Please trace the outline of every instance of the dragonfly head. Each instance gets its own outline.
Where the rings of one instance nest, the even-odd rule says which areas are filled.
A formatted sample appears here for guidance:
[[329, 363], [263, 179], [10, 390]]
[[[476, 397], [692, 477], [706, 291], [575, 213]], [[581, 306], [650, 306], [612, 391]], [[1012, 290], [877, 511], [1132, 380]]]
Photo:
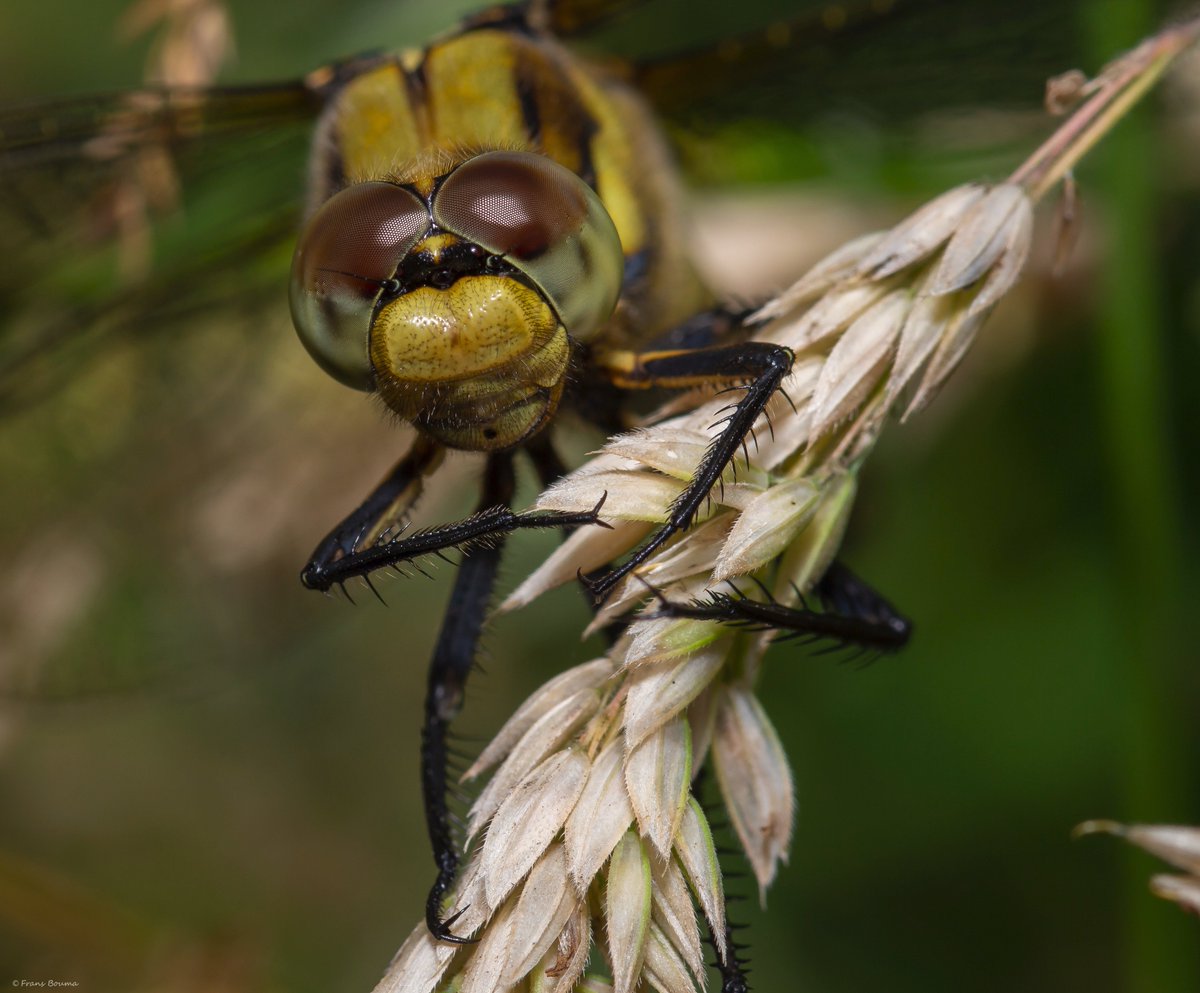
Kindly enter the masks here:
[[586, 340], [598, 332], [611, 315], [620, 292], [624, 258], [615, 226], [595, 193], [575, 174], [546, 157], [526, 152], [494, 151], [472, 156], [445, 174], [410, 183], [375, 181], [350, 185], [327, 200], [311, 217], [294, 255], [290, 289], [291, 315], [302, 341], [321, 367], [344, 384], [378, 393], [394, 411], [451, 447], [483, 451], [508, 447], [535, 433], [553, 413], [565, 384], [573, 340]]

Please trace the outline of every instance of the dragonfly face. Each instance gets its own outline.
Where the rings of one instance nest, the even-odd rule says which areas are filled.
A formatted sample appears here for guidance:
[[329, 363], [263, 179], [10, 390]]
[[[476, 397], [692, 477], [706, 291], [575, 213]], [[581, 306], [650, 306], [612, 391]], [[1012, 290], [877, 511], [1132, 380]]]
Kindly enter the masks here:
[[349, 386], [378, 391], [388, 406], [449, 447], [477, 450], [506, 449], [535, 433], [554, 412], [563, 391], [572, 345], [595, 335], [611, 315], [618, 296], [624, 259], [616, 229], [598, 197], [581, 179], [553, 161], [534, 153], [494, 151], [474, 156], [438, 175], [420, 175], [403, 184], [375, 181], [353, 185], [331, 196], [309, 220], [293, 260], [290, 296], [293, 319], [302, 341], [323, 369]]

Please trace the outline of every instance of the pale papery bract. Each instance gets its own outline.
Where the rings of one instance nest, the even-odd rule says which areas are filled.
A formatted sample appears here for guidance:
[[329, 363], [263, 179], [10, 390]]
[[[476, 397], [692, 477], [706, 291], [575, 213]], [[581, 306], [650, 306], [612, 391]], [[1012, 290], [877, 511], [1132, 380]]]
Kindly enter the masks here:
[[1150, 880], [1150, 888], [1153, 893], [1176, 904], [1185, 910], [1200, 916], [1200, 827], [1167, 825], [1125, 825], [1114, 821], [1099, 820], [1086, 822], [1076, 828], [1076, 835], [1099, 833], [1114, 834], [1183, 871], [1183, 875], [1155, 874]]

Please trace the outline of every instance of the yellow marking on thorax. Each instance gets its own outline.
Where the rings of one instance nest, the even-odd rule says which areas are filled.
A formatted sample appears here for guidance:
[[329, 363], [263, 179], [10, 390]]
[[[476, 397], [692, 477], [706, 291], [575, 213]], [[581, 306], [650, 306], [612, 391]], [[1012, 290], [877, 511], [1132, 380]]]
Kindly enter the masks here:
[[338, 97], [337, 136], [347, 181], [357, 182], [380, 178], [393, 172], [397, 165], [413, 158], [428, 144], [427, 128], [422, 120], [422, 108], [414, 106], [410, 99], [403, 71], [394, 63], [387, 63], [357, 77], [348, 83]]
[[529, 144], [514, 83], [514, 48], [511, 35], [503, 32], [479, 31], [455, 37], [430, 47], [426, 54], [424, 65], [432, 140], [440, 144], [485, 148], [528, 148]]
[[408, 48], [403, 50], [397, 55], [397, 60], [403, 69], [407, 72], [415, 72], [420, 68], [421, 64], [425, 57], [425, 50], [417, 48]]
[[639, 160], [637, 152], [637, 135], [629, 130], [629, 119], [606, 93], [587, 78], [580, 80], [580, 88], [587, 107], [598, 125], [596, 134], [591, 143], [592, 162], [596, 177], [597, 192], [607, 209], [619, 234], [624, 252], [629, 256], [645, 248], [648, 238], [645, 214], [648, 205], [634, 178], [650, 164]]

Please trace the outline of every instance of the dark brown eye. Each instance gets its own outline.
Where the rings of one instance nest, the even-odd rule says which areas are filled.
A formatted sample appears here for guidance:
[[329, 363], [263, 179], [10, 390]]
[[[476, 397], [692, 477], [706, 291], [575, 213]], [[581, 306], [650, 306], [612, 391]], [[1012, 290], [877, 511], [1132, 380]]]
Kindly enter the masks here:
[[619, 295], [625, 259], [616, 229], [598, 195], [574, 173], [550, 159], [532, 152], [486, 152], [466, 161], [444, 180], [433, 200], [433, 217], [441, 228], [487, 249], [504, 260], [503, 265], [490, 266], [501, 277], [510, 265], [536, 284], [571, 336], [582, 341], [594, 333], [609, 319]]
[[302, 235], [293, 259], [289, 294], [292, 317], [301, 341], [320, 366], [340, 381], [360, 389], [371, 389], [373, 378], [369, 355], [369, 336], [375, 304], [393, 277], [402, 259], [430, 226], [427, 206], [411, 192], [388, 182], [368, 182], [346, 188], [333, 196], [316, 211]]
[[588, 216], [588, 205], [581, 180], [567, 169], [543, 156], [516, 152], [490, 152], [471, 159], [449, 176], [441, 186], [434, 201], [434, 215], [439, 225], [494, 252], [523, 260], [535, 258], [580, 230]]

